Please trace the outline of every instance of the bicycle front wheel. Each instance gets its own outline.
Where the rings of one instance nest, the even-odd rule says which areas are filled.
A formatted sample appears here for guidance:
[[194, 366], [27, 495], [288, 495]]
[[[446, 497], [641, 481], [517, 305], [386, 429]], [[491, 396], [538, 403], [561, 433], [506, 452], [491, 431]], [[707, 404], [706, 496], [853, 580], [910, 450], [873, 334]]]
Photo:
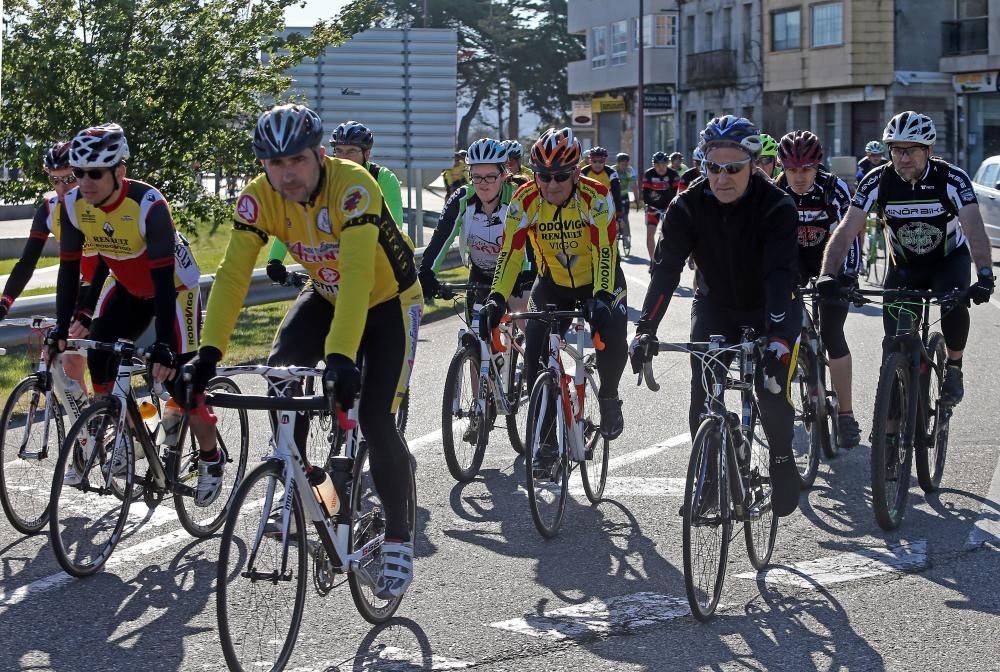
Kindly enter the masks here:
[[10, 394], [0, 417], [0, 504], [12, 526], [20, 533], [29, 535], [39, 533], [48, 522], [52, 475], [65, 434], [63, 410], [53, 394], [47, 395], [40, 387], [36, 377], [32, 376], [21, 381]]
[[794, 408], [794, 421], [792, 451], [800, 478], [801, 489], [807, 489], [813, 486], [818, 470], [820, 447], [820, 433], [817, 418], [817, 410], [819, 403], [813, 383], [813, 377], [811, 373], [816, 367], [810, 363], [814, 360], [814, 355], [805, 347], [800, 347], [789, 387], [789, 395]]
[[523, 362], [518, 351], [514, 346], [509, 349], [509, 361], [507, 365], [507, 378], [506, 385], [509, 403], [512, 407], [512, 412], [505, 417], [505, 421], [509, 440], [515, 453], [523, 456], [526, 431], [526, 413], [524, 409], [527, 404], [527, 397], [530, 392], [524, 379], [523, 372]]
[[305, 603], [308, 553], [305, 522], [298, 494], [294, 492], [286, 537], [283, 533], [283, 506], [288, 485], [281, 462], [267, 461], [252, 470], [238, 489], [227, 516], [220, 545], [217, 569], [217, 624], [225, 659], [230, 670], [281, 670], [286, 666], [298, 635]]
[[[199, 538], [211, 536], [224, 524], [227, 513], [246, 470], [249, 442], [249, 425], [247, 411], [243, 409], [215, 407], [213, 411], [218, 419], [215, 430], [218, 450], [224, 459], [223, 480], [219, 496], [204, 508], [196, 506], [192, 497], [179, 494], [174, 494], [174, 504], [181, 524], [188, 533]], [[196, 488], [198, 470], [199, 446], [188, 426], [186, 443], [176, 462], [175, 482], [187, 484]], [[241, 390], [235, 382], [226, 377], [218, 377], [209, 382], [206, 389], [207, 393], [220, 392], [241, 395]]]
[[584, 443], [586, 452], [586, 458], [582, 465], [581, 474], [585, 493], [591, 503], [596, 504], [602, 499], [607, 477], [608, 470], [610, 441], [599, 431], [600, 414], [598, 396], [598, 387], [592, 374], [588, 372], [586, 376], [586, 386], [583, 422]]
[[726, 571], [732, 523], [727, 511], [722, 511], [722, 500], [720, 496], [727, 484], [720, 482], [720, 459], [723, 455], [722, 438], [719, 421], [713, 418], [705, 418], [698, 430], [694, 440], [687, 474], [682, 512], [682, 544], [685, 587], [691, 612], [698, 621], [705, 621], [712, 617], [720, 599]]
[[479, 351], [470, 346], [458, 350], [453, 357], [446, 376], [442, 407], [442, 440], [445, 458], [450, 473], [455, 480], [461, 483], [470, 481], [477, 475], [483, 460], [486, 441], [482, 440], [481, 433], [488, 432], [486, 416], [480, 411], [477, 397], [479, 389], [478, 382], [480, 359]]
[[886, 359], [881, 370], [877, 389], [873, 421], [871, 455], [871, 470], [873, 509], [879, 526], [885, 530], [892, 530], [899, 526], [904, 516], [911, 476], [912, 447], [903, 446], [902, 436], [912, 432], [908, 410], [909, 395], [913, 392], [909, 377], [909, 362], [902, 352], [892, 352]]
[[[72, 576], [82, 577], [95, 573], [105, 564], [122, 536], [132, 498], [121, 494], [133, 492], [134, 474], [134, 440], [126, 422], [119, 422], [123, 410], [117, 398], [111, 397], [93, 403], [85, 409], [71, 428], [62, 446], [52, 479], [50, 502], [50, 537], [54, 553], [61, 567]], [[114, 474], [115, 452], [122, 454], [123, 466]]]
[[748, 555], [753, 568], [759, 571], [769, 563], [773, 550], [778, 524], [778, 517], [773, 514], [772, 499], [773, 488], [770, 476], [770, 455], [769, 446], [758, 438], [763, 434], [759, 427], [759, 411], [755, 403], [752, 409], [750, 440], [745, 471], [745, 482], [748, 496], [747, 517], [744, 523], [744, 532]]
[[525, 460], [527, 489], [532, 517], [536, 527], [543, 537], [552, 538], [557, 534], [564, 516], [568, 487], [569, 463], [565, 446], [559, 445], [559, 434], [565, 435], [565, 431], [559, 432], [556, 424], [564, 425], [556, 400], [560, 390], [552, 371], [543, 371], [534, 382], [527, 408], [527, 437]]
[[930, 335], [927, 348], [934, 362], [928, 369], [928, 378], [926, 388], [926, 396], [922, 403], [922, 407], [925, 418], [917, 429], [915, 450], [918, 481], [925, 493], [935, 492], [939, 487], [946, 459], [950, 421], [952, 407], [940, 403], [940, 393], [946, 362], [946, 351], [943, 334], [936, 332]]

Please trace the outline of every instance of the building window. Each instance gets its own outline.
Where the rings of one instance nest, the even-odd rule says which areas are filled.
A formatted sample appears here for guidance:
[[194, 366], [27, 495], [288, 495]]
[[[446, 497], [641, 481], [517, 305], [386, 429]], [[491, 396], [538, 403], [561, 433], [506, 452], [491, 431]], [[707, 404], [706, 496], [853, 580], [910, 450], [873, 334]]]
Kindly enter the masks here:
[[772, 51], [788, 50], [801, 48], [800, 31], [800, 9], [772, 13]]
[[592, 68], [600, 68], [607, 66], [608, 46], [608, 29], [605, 25], [591, 28], [591, 43], [590, 47]]
[[684, 53], [689, 54], [694, 52], [695, 24], [695, 19], [694, 15], [688, 15], [686, 18], [686, 22], [684, 36]]
[[744, 62], [748, 62], [752, 61], [753, 56], [753, 42], [752, 13], [752, 4], [745, 4], [742, 6], [743, 42], [743, 58]]
[[811, 8], [811, 25], [812, 47], [822, 47], [842, 44], [843, 40], [842, 2], [833, 2], [829, 3], [816, 5]]
[[704, 52], [713, 50], [713, 34], [714, 20], [715, 16], [713, 12], [709, 11], [703, 15], [703, 38], [701, 47], [698, 52]]
[[731, 49], [731, 25], [732, 19], [731, 8], [726, 7], [722, 11], [722, 37], [721, 48], [727, 50]]
[[988, 0], [959, 0], [958, 5], [958, 19], [988, 17]]
[[620, 65], [625, 63], [627, 59], [628, 45], [628, 23], [626, 19], [622, 21], [616, 22], [611, 25], [611, 57], [610, 61], [611, 65]]
[[[643, 48], [660, 47], [676, 47], [676, 15], [645, 15], [643, 19]], [[638, 19], [633, 19], [634, 43], [635, 48], [638, 48], [639, 40]]]

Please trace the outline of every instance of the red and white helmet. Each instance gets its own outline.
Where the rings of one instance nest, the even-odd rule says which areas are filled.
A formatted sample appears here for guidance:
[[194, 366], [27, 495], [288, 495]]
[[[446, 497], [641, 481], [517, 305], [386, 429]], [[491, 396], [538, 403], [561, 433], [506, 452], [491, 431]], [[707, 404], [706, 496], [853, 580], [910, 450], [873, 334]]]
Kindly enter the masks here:
[[130, 154], [126, 138], [122, 127], [114, 123], [107, 123], [80, 131], [71, 142], [69, 162], [71, 166], [81, 168], [95, 168], [112, 167], [129, 158]]

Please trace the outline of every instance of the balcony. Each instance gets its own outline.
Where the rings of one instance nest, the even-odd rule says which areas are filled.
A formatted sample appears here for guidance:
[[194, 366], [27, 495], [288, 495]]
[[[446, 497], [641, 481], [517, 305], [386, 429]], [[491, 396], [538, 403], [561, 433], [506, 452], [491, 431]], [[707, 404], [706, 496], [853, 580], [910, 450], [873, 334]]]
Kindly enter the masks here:
[[988, 53], [988, 17], [983, 17], [976, 18], [942, 22], [942, 57]]
[[686, 65], [686, 79], [684, 86], [691, 89], [708, 88], [716, 88], [734, 85], [737, 81], [736, 51], [731, 49], [718, 50], [689, 54], [685, 57]]

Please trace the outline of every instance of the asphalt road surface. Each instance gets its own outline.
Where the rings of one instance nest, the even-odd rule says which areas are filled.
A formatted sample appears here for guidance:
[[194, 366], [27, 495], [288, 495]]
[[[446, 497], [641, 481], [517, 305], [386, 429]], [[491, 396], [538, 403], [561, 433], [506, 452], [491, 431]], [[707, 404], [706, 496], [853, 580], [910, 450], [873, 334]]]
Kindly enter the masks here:
[[[289, 670], [741, 670], [998, 670], [1000, 509], [1000, 408], [997, 403], [1000, 300], [973, 308], [970, 342], [965, 357], [966, 397], [953, 416], [947, 465], [940, 492], [925, 497], [914, 479], [906, 518], [899, 531], [884, 533], [871, 512], [868, 439], [878, 367], [881, 324], [875, 308], [853, 309], [846, 326], [855, 361], [855, 408], [862, 426], [863, 445], [821, 465], [815, 488], [803, 494], [798, 512], [780, 522], [771, 569], [758, 574], [749, 565], [741, 535], [733, 542], [720, 610], [711, 623], [697, 623], [689, 613], [684, 594], [679, 509], [690, 444], [686, 426], [689, 379], [688, 361], [678, 355], [660, 355], [654, 364], [661, 392], [638, 388], [628, 373], [622, 383], [626, 432], [614, 443], [605, 501], [590, 507], [573, 473], [571, 501], [559, 536], [544, 541], [533, 527], [523, 486], [523, 462], [514, 455], [502, 426], [494, 431], [479, 478], [458, 486], [448, 474], [441, 449], [441, 390], [460, 324], [456, 317], [424, 326], [412, 383], [408, 441], [417, 463], [419, 513], [415, 580], [394, 620], [374, 629], [356, 613], [346, 585], [323, 597], [310, 590], [304, 621]], [[105, 570], [82, 581], [60, 572], [46, 534], [25, 538], [0, 519], [0, 670], [224, 670], [216, 625], [215, 582], [218, 537], [198, 541], [186, 535], [167, 501], [152, 513], [134, 504], [127, 533]], [[660, 339], [685, 340], [689, 326], [691, 274], [686, 272], [660, 331]], [[625, 262], [630, 305], [640, 306], [648, 281], [645, 261], [635, 256]], [[251, 455], [260, 455], [266, 443], [265, 419], [256, 417]]]

